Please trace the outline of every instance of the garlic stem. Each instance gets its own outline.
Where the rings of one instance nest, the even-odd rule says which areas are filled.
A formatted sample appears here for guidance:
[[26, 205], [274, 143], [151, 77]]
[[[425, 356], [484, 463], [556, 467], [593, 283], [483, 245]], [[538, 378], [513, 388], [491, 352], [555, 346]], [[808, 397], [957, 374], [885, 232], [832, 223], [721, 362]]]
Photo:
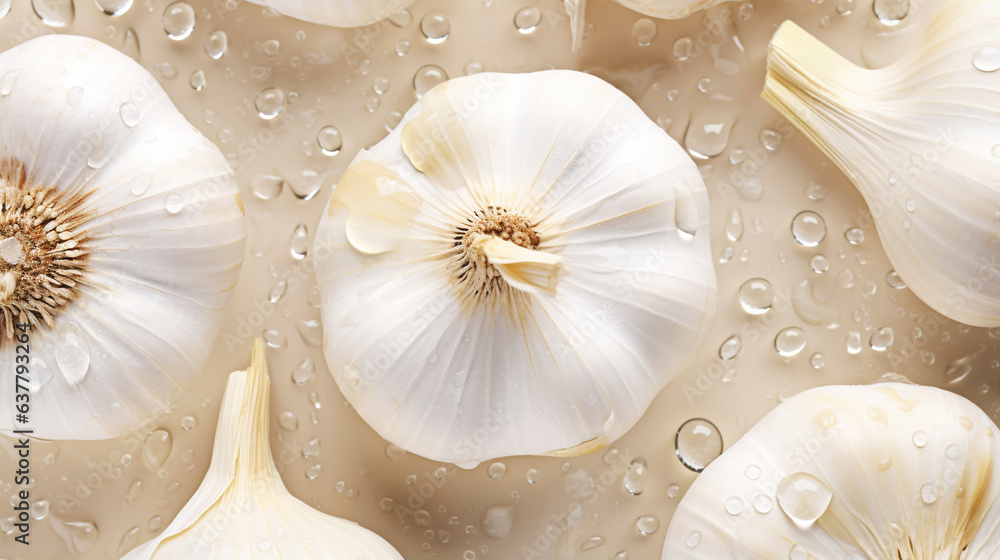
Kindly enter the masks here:
[[482, 251], [488, 264], [493, 265], [499, 272], [504, 280], [513, 288], [533, 294], [541, 292], [554, 292], [557, 283], [561, 260], [560, 256], [535, 249], [525, 248], [511, 241], [487, 234], [476, 234], [472, 242], [472, 247]]

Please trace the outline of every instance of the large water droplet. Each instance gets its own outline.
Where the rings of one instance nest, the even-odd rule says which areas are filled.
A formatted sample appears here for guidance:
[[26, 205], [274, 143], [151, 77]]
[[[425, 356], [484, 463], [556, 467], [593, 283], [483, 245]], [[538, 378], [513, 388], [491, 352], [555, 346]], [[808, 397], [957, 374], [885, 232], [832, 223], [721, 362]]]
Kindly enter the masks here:
[[87, 340], [74, 325], [66, 325], [61, 329], [62, 343], [54, 345], [57, 366], [65, 379], [70, 386], [75, 386], [83, 381], [89, 370], [91, 359], [91, 353]]
[[283, 90], [276, 88], [267, 88], [259, 92], [255, 100], [255, 107], [260, 117], [265, 120], [270, 120], [278, 116], [283, 109], [285, 97]]
[[807, 247], [815, 247], [825, 238], [826, 232], [826, 224], [822, 217], [816, 213], [811, 211], [803, 211], [796, 215], [793, 219], [791, 227], [793, 238], [801, 245]]
[[805, 347], [807, 343], [805, 332], [801, 329], [797, 327], [788, 327], [779, 332], [776, 336], [774, 342], [775, 349], [782, 357], [792, 357], [800, 353]]
[[166, 462], [172, 450], [172, 439], [171, 434], [166, 430], [161, 428], [155, 430], [150, 434], [145, 439], [142, 451], [143, 462], [147, 469], [154, 471], [159, 470]]
[[994, 72], [1000, 69], [1000, 48], [989, 46], [978, 50], [973, 56], [972, 62], [975, 68], [984, 72]]
[[799, 472], [785, 477], [779, 482], [776, 495], [780, 509], [794, 522], [801, 527], [807, 527], [813, 524], [827, 509], [831, 503], [833, 494], [829, 487], [823, 482], [809, 473]]
[[772, 284], [768, 280], [761, 278], [753, 278], [743, 283], [739, 289], [738, 296], [742, 308], [748, 313], [752, 315], [760, 315], [765, 313], [771, 309], [775, 301], [775, 291]]
[[433, 11], [426, 14], [422, 19], [420, 23], [420, 28], [422, 33], [430, 44], [440, 44], [448, 38], [450, 31], [450, 21], [444, 13], [439, 11]]
[[640, 46], [649, 46], [655, 39], [657, 35], [657, 27], [654, 21], [647, 18], [641, 18], [634, 23], [632, 30], [632, 39]]
[[161, 24], [164, 31], [170, 39], [178, 41], [185, 39], [191, 35], [195, 26], [196, 20], [196, 15], [194, 9], [188, 4], [184, 2], [175, 2], [166, 7], [161, 17]]
[[447, 73], [441, 67], [431, 64], [419, 68], [414, 76], [413, 84], [417, 97], [419, 98], [434, 87], [448, 79]]
[[873, 9], [874, 13], [881, 23], [888, 26], [896, 26], [908, 15], [910, 8], [910, 0], [875, 0], [873, 4]]
[[873, 350], [881, 352], [886, 350], [890, 346], [891, 346], [894, 340], [894, 331], [889, 327], [883, 327], [872, 334], [869, 342], [870, 346]]
[[490, 478], [498, 480], [503, 478], [506, 474], [507, 468], [505, 464], [501, 462], [495, 462], [490, 465], [487, 470], [487, 473]]
[[64, 28], [73, 23], [75, 15], [75, 9], [72, 0], [32, 0], [31, 4], [34, 12], [45, 25], [55, 28]]
[[659, 519], [655, 516], [651, 515], [643, 515], [636, 520], [636, 529], [643, 535], [649, 535], [654, 533], [659, 529], [660, 523]]
[[520, 9], [515, 15], [514, 23], [519, 32], [523, 34], [530, 34], [536, 29], [541, 20], [541, 11], [535, 7], [528, 7]]
[[225, 32], [216, 30], [207, 35], [204, 41], [204, 49], [207, 55], [212, 59], [218, 59], [222, 57], [226, 51], [228, 44], [228, 39]]
[[675, 448], [677, 456], [684, 466], [695, 472], [702, 472], [708, 465], [712, 461], [721, 454], [723, 446], [722, 437], [717, 427], [707, 419], [696, 418], [687, 421], [679, 428], [675, 436]]
[[690, 155], [698, 159], [707, 159], [721, 154], [727, 147], [732, 127], [736, 121], [740, 110], [740, 106], [730, 101], [711, 100], [705, 103], [692, 112], [684, 140], [685, 146]]
[[329, 156], [334, 156], [338, 154], [342, 147], [342, 137], [340, 131], [336, 128], [332, 126], [325, 126], [319, 130], [317, 137], [317, 142], [320, 147], [323, 154]]

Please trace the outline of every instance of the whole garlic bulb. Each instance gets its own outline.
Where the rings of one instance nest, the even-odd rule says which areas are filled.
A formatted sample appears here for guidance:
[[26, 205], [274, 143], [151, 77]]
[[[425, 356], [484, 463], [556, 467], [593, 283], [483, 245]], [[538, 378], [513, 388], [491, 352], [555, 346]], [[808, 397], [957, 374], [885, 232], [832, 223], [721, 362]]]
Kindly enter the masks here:
[[162, 533], [127, 553], [121, 560], [213, 560], [275, 557], [292, 560], [315, 559], [402, 560], [402, 556], [378, 535], [349, 521], [324, 514], [297, 499], [287, 491], [274, 464], [269, 441], [269, 378], [262, 340], [256, 339], [249, 369], [230, 374], [223, 397], [210, 466], [202, 483], [189, 501]]
[[998, 429], [989, 416], [965, 398], [940, 389], [886, 381], [870, 386], [827, 386], [803, 392], [779, 405], [700, 474], [682, 499], [669, 525], [663, 556], [664, 560], [890, 559], [991, 560], [1000, 556], [1000, 491]]
[[15, 390], [15, 344], [15, 323], [28, 322], [29, 372], [19, 383], [30, 388], [31, 410], [27, 424], [18, 421], [12, 399], [0, 399], [0, 430], [33, 429], [36, 437], [51, 439], [106, 439], [165, 409], [170, 396], [189, 385], [207, 361], [243, 261], [245, 238], [243, 207], [229, 166], [220, 151], [184, 119], [152, 76], [130, 58], [92, 39], [52, 35], [34, 39], [0, 54], [0, 205], [0, 335], [4, 349], [0, 354], [0, 383]]
[[[654, 18], [675, 20], [685, 18], [699, 11], [707, 9], [730, 0], [614, 0], [615, 2], [632, 10]], [[570, 19], [573, 50], [577, 50], [581, 45], [585, 28], [585, 14], [587, 0], [563, 0], [564, 7]]]
[[412, 4], [414, 0], [249, 0], [250, 2], [271, 8], [284, 15], [309, 22], [343, 28], [361, 27], [379, 22], [401, 11]]
[[896, 62], [882, 69], [865, 69], [854, 66], [794, 24], [785, 21], [771, 42], [764, 98], [788, 118], [848, 175], [865, 198], [885, 249], [898, 274], [921, 300], [946, 317], [975, 326], [1000, 326], [1000, 95], [995, 71], [1000, 67], [1000, 50], [995, 45], [996, 30], [1000, 24], [1000, 3], [977, 0], [960, 0], [935, 4], [917, 45]]
[[528, 74], [480, 74], [447, 81], [422, 96], [388, 137], [356, 157], [336, 188], [318, 228], [314, 250], [322, 308], [326, 360], [342, 391], [363, 418], [386, 439], [421, 456], [468, 466], [490, 458], [520, 454], [576, 454], [592, 451], [621, 436], [638, 420], [658, 391], [683, 367], [702, 342], [715, 316], [716, 282], [710, 252], [708, 195], [698, 170], [682, 149], [622, 93], [594, 76], [570, 71], [547, 71]]

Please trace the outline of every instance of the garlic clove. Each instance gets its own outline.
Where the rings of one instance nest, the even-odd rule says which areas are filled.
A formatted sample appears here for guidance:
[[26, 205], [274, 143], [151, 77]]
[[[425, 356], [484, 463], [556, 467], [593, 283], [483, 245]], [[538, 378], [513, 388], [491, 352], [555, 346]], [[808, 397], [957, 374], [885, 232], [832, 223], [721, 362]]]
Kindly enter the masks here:
[[230, 374], [223, 397], [211, 463], [202, 484], [166, 529], [155, 538], [140, 545], [124, 556], [123, 560], [217, 559], [262, 557], [266, 553], [294, 559], [356, 558], [370, 560], [401, 560], [402, 556], [380, 537], [355, 523], [321, 513], [292, 496], [284, 486], [272, 458], [269, 441], [269, 381], [263, 341], [256, 339], [249, 369]]
[[[0, 303], [0, 334], [10, 345], [13, 325], [21, 315], [30, 321], [32, 415], [27, 426], [17, 422], [12, 399], [0, 403], [1, 431], [31, 427], [35, 436], [48, 439], [104, 439], [113, 437], [166, 409], [176, 393], [186, 390], [209, 358], [243, 261], [246, 231], [239, 192], [223, 154], [184, 119], [153, 77], [133, 60], [95, 40], [71, 36], [41, 36], [0, 54], [0, 74], [18, 78], [0, 90], [0, 108], [5, 114], [0, 131], [0, 173], [5, 217], [0, 226], [0, 285], [9, 292]], [[0, 380], [14, 388], [14, 352], [0, 352]], [[37, 254], [57, 255], [45, 260]]]
[[[637, 421], [657, 392], [684, 366], [704, 339], [714, 317], [716, 286], [710, 251], [708, 197], [699, 173], [691, 159], [626, 96], [598, 78], [568, 70], [527, 74], [482, 74], [450, 80], [426, 93], [385, 140], [358, 155], [350, 168], [344, 194], [338, 184], [316, 234], [317, 278], [322, 300], [326, 360], [343, 393], [370, 425], [392, 443], [424, 457], [467, 465], [506, 455], [590, 452], [622, 435]], [[386, 221], [376, 210], [384, 207], [394, 219]]]
[[1000, 481], [993, 474], [1000, 458], [996, 426], [985, 412], [962, 397], [940, 389], [886, 381], [870, 386], [831, 386], [808, 390], [783, 402], [702, 472], [683, 497], [669, 525], [663, 559], [816, 558], [962, 558], [968, 560], [985, 560], [1000, 555], [1000, 538], [994, 537], [1000, 518]]
[[343, 28], [361, 27], [379, 22], [407, 8], [415, 0], [248, 0], [253, 3], [268, 7], [284, 15], [304, 21]]
[[994, 41], [995, 28], [1000, 24], [1000, 7], [996, 3], [964, 0], [937, 7], [927, 20], [918, 44], [899, 60], [886, 68], [873, 70], [856, 67], [791, 22], [783, 23], [772, 40], [763, 97], [785, 115], [845, 172], [865, 198], [884, 247], [898, 274], [920, 299], [949, 318], [975, 326], [1000, 326], [1000, 163], [995, 146], [1000, 135], [1000, 97], [991, 74], [975, 67], [975, 56]]

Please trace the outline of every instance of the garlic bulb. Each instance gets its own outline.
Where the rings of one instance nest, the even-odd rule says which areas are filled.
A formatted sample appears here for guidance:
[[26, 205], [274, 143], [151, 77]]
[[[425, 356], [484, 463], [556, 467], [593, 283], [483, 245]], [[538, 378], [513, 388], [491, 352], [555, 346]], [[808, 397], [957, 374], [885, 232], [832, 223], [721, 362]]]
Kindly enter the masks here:
[[862, 69], [848, 62], [791, 22], [784, 22], [771, 42], [764, 98], [791, 120], [846, 173], [866, 199], [886, 252], [902, 280], [930, 307], [952, 319], [975, 326], [1000, 326], [1000, 93], [995, 72], [1000, 66], [1000, 52], [994, 42], [1000, 19], [1000, 3], [977, 0], [960, 0], [933, 7], [919, 43], [898, 61], [883, 69]]
[[885, 381], [871, 386], [828, 386], [807, 391], [783, 402], [702, 472], [684, 496], [670, 523], [663, 553], [664, 560], [881, 559], [991, 560], [1000, 556], [1000, 481], [996, 471], [1000, 464], [997, 427], [983, 411], [963, 397], [940, 389]]
[[[0, 332], [5, 350], [0, 353], [0, 381], [13, 392], [16, 383], [30, 389], [31, 414], [24, 423], [13, 407], [14, 398], [0, 400], [0, 431], [33, 429], [36, 437], [51, 439], [102, 439], [112, 437], [163, 410], [170, 397], [193, 381], [206, 363], [243, 261], [245, 234], [243, 210], [230, 167], [220, 152], [182, 117], [153, 77], [133, 60], [93, 39], [52, 35], [34, 39], [0, 54], [0, 196]], [[26, 379], [15, 379], [16, 344], [29, 346]], [[30, 323], [26, 338], [15, 324]]]
[[283, 484], [272, 457], [268, 435], [269, 381], [263, 342], [259, 338], [254, 345], [251, 363], [248, 369], [230, 374], [223, 397], [210, 466], [202, 483], [192, 497], [163, 532], [129, 552], [121, 560], [147, 560], [248, 559], [274, 556], [290, 560], [313, 559], [403, 560], [401, 556], [382, 538], [352, 522], [321, 513], [291, 495]]
[[623, 434], [636, 422], [659, 390], [685, 365], [701, 343], [714, 318], [716, 283], [710, 253], [708, 196], [698, 170], [682, 149], [622, 93], [594, 76], [570, 71], [547, 71], [529, 74], [480, 74], [447, 81], [422, 96], [388, 137], [356, 157], [336, 188], [318, 228], [314, 251], [322, 306], [326, 360], [342, 391], [363, 418], [386, 439], [421, 456], [468, 466], [489, 458], [518, 454], [575, 454], [595, 450]]
[[[730, 0], [614, 0], [615, 2], [632, 10], [654, 18], [675, 20], [685, 18], [699, 11], [707, 9]], [[587, 0], [563, 0], [564, 7], [570, 18], [573, 51], [577, 50], [581, 45], [585, 28], [585, 10]]]
[[379, 22], [401, 11], [412, 4], [414, 0], [248, 0], [253, 3], [268, 7], [284, 15], [304, 21], [343, 28], [361, 27]]

